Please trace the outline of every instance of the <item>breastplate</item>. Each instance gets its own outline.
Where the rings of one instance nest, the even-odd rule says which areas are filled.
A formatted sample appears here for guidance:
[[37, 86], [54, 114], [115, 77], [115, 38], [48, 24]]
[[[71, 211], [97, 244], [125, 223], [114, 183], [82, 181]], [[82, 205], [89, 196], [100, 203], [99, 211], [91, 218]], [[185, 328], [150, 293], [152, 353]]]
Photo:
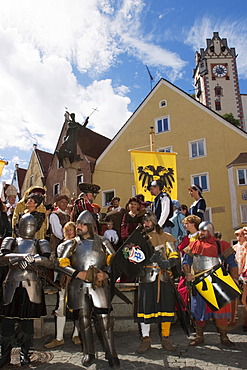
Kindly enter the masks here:
[[101, 250], [93, 250], [94, 244], [94, 240], [86, 239], [87, 240], [82, 240], [78, 243], [74, 252], [71, 257], [71, 266], [78, 271], [81, 271], [86, 270], [92, 265], [97, 268], [102, 269], [105, 267], [105, 253]]
[[155, 263], [151, 263], [151, 261], [148, 265], [148, 267], [145, 266], [143, 269], [143, 272], [139, 280], [141, 283], [145, 283], [154, 282], [156, 279], [160, 271], [160, 270]]
[[37, 248], [33, 239], [27, 239], [17, 238], [17, 243], [18, 243], [15, 247], [13, 251], [13, 253], [18, 253], [22, 254], [29, 253], [33, 255], [35, 255], [37, 252]]
[[211, 257], [199, 255], [194, 255], [193, 258], [193, 267], [194, 271], [198, 271], [210, 269], [211, 268], [218, 264], [219, 264], [219, 259], [216, 257]]
[[[18, 264], [16, 265], [10, 265], [8, 273], [5, 280], [3, 284], [3, 301], [4, 305], [9, 304], [13, 299], [16, 288], [20, 286], [20, 282], [22, 282], [22, 287], [26, 289], [29, 297], [30, 301], [38, 304], [42, 302], [41, 285], [40, 279], [34, 271], [27, 270], [25, 269], [23, 270], [19, 268]], [[12, 253], [21, 254], [30, 254], [34, 255], [37, 254], [37, 248], [34, 240], [18, 238], [16, 239], [17, 243]]]

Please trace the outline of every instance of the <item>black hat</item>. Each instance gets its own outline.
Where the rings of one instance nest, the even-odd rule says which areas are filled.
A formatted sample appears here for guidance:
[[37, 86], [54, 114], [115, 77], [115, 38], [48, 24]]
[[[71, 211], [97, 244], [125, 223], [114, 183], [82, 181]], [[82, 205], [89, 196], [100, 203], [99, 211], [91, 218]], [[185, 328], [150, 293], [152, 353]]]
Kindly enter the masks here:
[[98, 194], [100, 190], [100, 186], [95, 184], [87, 183], [79, 183], [79, 185], [78, 185], [81, 192], [85, 193], [89, 193]]
[[158, 186], [160, 190], [163, 190], [164, 186], [163, 182], [160, 180], [155, 180], [151, 182], [150, 182], [148, 186], [147, 187], [148, 190], [150, 190], [150, 187], [153, 186]]

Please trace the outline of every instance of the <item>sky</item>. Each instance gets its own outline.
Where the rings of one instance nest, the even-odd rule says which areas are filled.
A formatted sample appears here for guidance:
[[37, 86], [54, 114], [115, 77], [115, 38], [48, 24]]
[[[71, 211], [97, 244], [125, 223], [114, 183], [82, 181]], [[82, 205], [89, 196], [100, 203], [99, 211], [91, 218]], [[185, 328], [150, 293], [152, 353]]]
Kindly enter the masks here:
[[[160, 78], [165, 78], [189, 94], [193, 94], [194, 90], [192, 76], [195, 52], [206, 47], [206, 38], [213, 38], [213, 32], [219, 32], [219, 37], [228, 39], [228, 46], [236, 48], [238, 70], [241, 93], [247, 93], [247, 0], [224, 0], [199, 2], [191, 0], [27, 0], [0, 0], [0, 43], [1, 47], [0, 70], [1, 81], [0, 98], [0, 158], [8, 161], [0, 180], [10, 183], [16, 163], [22, 168], [27, 168], [33, 149], [33, 144], [37, 144], [39, 149], [53, 153], [63, 124], [65, 111], [75, 114], [77, 122], [83, 123], [86, 117], [91, 116], [87, 127], [107, 137], [112, 138], [141, 103]], [[152, 85], [146, 65], [153, 78]]]

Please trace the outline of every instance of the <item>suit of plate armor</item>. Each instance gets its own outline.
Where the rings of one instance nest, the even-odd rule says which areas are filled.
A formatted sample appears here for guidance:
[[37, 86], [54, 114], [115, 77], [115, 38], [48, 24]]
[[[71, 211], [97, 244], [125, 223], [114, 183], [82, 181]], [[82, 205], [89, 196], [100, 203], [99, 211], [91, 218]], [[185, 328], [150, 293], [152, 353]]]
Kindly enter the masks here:
[[38, 318], [46, 314], [45, 304], [41, 281], [36, 271], [33, 271], [36, 265], [51, 267], [51, 263], [49, 260], [50, 251], [49, 242], [46, 240], [35, 240], [34, 237], [37, 227], [37, 223], [34, 217], [29, 213], [22, 216], [19, 226], [19, 238], [6, 237], [1, 245], [0, 261], [0, 265], [9, 265], [9, 270], [3, 284], [2, 297], [0, 308], [0, 315], [4, 317], [2, 325], [2, 357], [0, 361], [0, 367], [10, 362], [10, 356], [13, 343], [14, 331], [14, 327], [16, 319], [20, 319], [22, 331], [22, 340], [20, 356], [21, 364], [25, 365], [30, 362], [28, 352], [32, 341], [33, 333], [33, 319]]
[[[60, 245], [62, 252], [59, 261], [60, 267], [57, 269], [70, 276], [71, 280], [68, 287], [68, 307], [71, 309], [79, 309], [79, 322], [81, 337], [82, 335], [84, 356], [82, 362], [84, 366], [89, 366], [94, 361], [95, 355], [91, 321], [92, 311], [96, 317], [97, 328], [100, 332], [107, 358], [110, 366], [118, 365], [119, 361], [115, 349], [113, 339], [113, 319], [109, 313], [111, 309], [109, 286], [106, 279], [102, 284], [97, 284], [96, 273], [102, 271], [106, 271], [106, 256], [114, 254], [114, 249], [108, 240], [94, 233], [89, 239], [83, 239], [78, 236], [74, 239], [65, 242]], [[94, 223], [94, 219], [89, 211], [85, 210], [79, 216], [76, 223], [86, 225], [93, 227]], [[80, 271], [87, 271], [86, 280], [82, 280], [76, 277]]]
[[[218, 247], [214, 235], [214, 227], [212, 223], [208, 221], [202, 221], [199, 226], [199, 232], [207, 231], [206, 237], [190, 243], [183, 251], [185, 252], [182, 263], [182, 269], [187, 279], [191, 281], [194, 275], [205, 272], [211, 269], [215, 266], [224, 261], [231, 276], [237, 280], [238, 274], [237, 264], [235, 260], [234, 251], [230, 245], [230, 244], [224, 241], [220, 241]], [[216, 311], [212, 311], [207, 305], [207, 301], [197, 293], [192, 292], [190, 300], [191, 306], [191, 314], [195, 321], [196, 336], [190, 343], [191, 346], [196, 346], [204, 343], [204, 338], [203, 334], [206, 321], [213, 318], [216, 326], [220, 335], [220, 340], [222, 344], [228, 347], [233, 347], [234, 343], [230, 341], [227, 335], [229, 322], [231, 315], [231, 303], [228, 304]], [[193, 275], [191, 272], [191, 265], [193, 268]]]

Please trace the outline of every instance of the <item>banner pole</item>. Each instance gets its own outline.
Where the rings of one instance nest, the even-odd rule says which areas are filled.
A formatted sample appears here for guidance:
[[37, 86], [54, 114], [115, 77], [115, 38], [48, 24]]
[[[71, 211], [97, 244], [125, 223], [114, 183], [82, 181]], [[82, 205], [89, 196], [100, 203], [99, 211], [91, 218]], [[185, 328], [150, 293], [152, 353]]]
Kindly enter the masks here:
[[155, 151], [154, 138], [154, 128], [152, 125], [150, 128], [150, 151], [153, 152]]

